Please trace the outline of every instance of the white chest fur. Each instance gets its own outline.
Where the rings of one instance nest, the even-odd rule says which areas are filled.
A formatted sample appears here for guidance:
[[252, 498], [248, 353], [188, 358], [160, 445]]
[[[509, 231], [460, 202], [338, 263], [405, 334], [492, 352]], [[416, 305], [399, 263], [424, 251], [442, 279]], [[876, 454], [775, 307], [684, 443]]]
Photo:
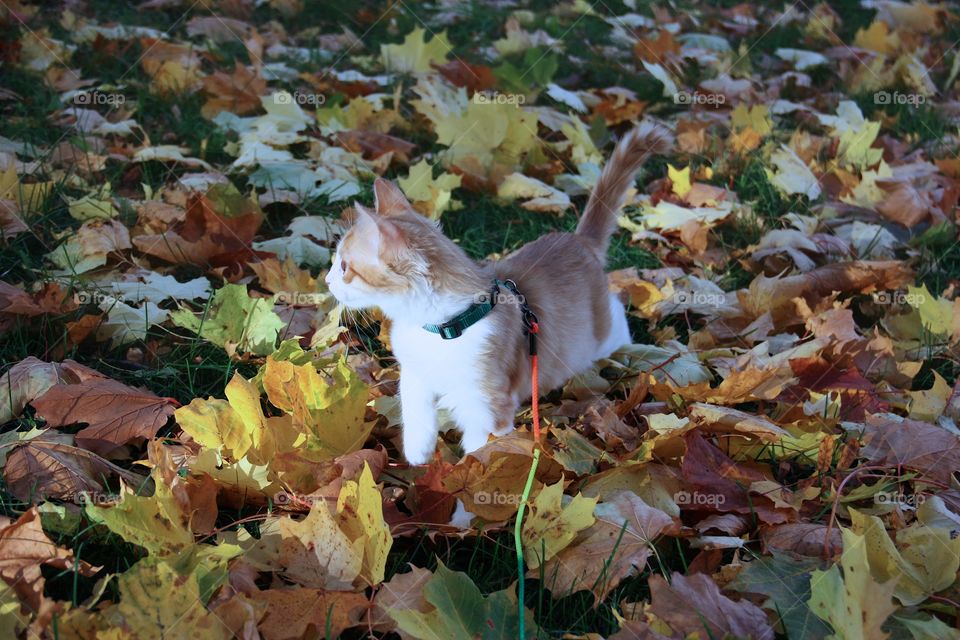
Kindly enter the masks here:
[[444, 340], [438, 335], [427, 331], [418, 325], [397, 323], [392, 327], [391, 340], [393, 350], [399, 361], [401, 377], [414, 376], [433, 392], [440, 406], [455, 410], [456, 398], [462, 397], [465, 391], [476, 393], [481, 373], [477, 363], [489, 339], [492, 325], [488, 320], [482, 320], [465, 330], [460, 337], [450, 340]]

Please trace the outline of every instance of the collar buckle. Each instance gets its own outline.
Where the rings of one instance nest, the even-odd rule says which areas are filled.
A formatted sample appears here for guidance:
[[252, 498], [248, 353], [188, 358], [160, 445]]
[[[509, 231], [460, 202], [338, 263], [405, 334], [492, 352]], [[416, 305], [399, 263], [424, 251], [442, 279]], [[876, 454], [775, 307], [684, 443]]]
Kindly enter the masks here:
[[447, 340], [454, 339], [462, 335], [462, 330], [457, 324], [451, 325], [439, 325], [439, 334], [442, 339]]

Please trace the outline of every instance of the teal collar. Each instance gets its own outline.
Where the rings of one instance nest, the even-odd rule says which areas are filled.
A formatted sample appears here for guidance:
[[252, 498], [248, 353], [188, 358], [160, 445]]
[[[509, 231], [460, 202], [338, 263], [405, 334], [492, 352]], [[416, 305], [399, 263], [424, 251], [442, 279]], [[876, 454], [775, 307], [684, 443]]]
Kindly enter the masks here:
[[465, 310], [446, 322], [438, 325], [430, 324], [423, 325], [424, 330], [437, 334], [444, 340], [454, 339], [462, 335], [465, 330], [482, 319], [495, 307], [502, 282], [495, 279], [490, 294], [478, 296], [478, 301], [472, 304]]

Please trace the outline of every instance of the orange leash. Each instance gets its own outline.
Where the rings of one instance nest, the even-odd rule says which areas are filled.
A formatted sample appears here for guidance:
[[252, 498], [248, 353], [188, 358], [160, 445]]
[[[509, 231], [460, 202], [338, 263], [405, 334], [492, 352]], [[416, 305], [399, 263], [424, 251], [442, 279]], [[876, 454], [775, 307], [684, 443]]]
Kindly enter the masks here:
[[526, 331], [529, 337], [529, 350], [531, 361], [531, 396], [532, 424], [534, 441], [533, 446], [533, 458], [519, 506], [515, 525], [514, 536], [518, 565], [518, 637], [522, 640], [526, 639], [525, 610], [525, 566], [522, 539], [522, 524], [526, 506], [532, 487], [541, 452], [540, 440], [541, 434], [539, 408], [538, 363], [537, 348], [537, 336], [539, 332], [539, 324], [535, 317], [525, 320]]
[[[539, 444], [540, 440], [540, 426], [538, 393], [538, 357], [534, 341], [531, 356], [531, 364], [532, 368], [531, 379], [531, 394], [533, 431], [535, 444]], [[539, 324], [532, 321], [529, 333], [534, 336], [539, 334]]]

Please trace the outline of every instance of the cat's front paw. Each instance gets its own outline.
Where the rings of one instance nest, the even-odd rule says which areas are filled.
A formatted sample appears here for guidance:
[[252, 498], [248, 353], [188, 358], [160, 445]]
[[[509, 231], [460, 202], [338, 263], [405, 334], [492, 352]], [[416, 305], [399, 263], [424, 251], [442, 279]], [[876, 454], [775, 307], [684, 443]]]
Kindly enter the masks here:
[[435, 451], [435, 447], [417, 449], [412, 447], [404, 451], [404, 455], [408, 463], [412, 465], [422, 465], [427, 464], [432, 457]]

